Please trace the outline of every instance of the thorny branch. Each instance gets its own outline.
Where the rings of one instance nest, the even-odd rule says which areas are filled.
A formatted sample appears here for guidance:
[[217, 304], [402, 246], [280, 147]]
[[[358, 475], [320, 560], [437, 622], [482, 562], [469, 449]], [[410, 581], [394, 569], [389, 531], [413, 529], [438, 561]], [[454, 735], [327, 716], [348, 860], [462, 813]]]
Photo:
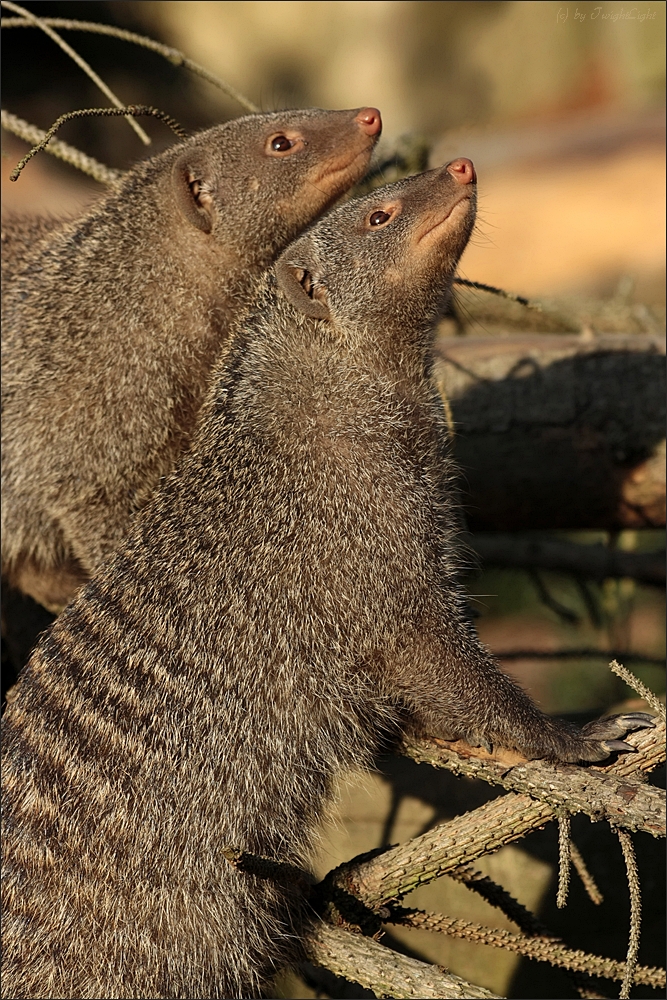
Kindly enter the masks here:
[[594, 905], [599, 905], [603, 902], [604, 898], [593, 877], [589, 871], [583, 858], [575, 843], [571, 839], [570, 844], [570, 852], [572, 863], [579, 876], [587, 894]]
[[[621, 826], [664, 835], [664, 792], [641, 783], [647, 773], [664, 760], [665, 723], [660, 721], [654, 729], [635, 732], [626, 737], [638, 750], [605, 767], [582, 768], [525, 761], [505, 751], [492, 755], [461, 743], [444, 745], [444, 741], [424, 740], [405, 744], [404, 750], [409, 756], [511, 788], [519, 787], [525, 794], [509, 793], [399, 846], [356, 858], [331, 872], [318, 887], [321, 898], [332, 900], [328, 914], [344, 922], [357, 919], [367, 933], [374, 931], [373, 919], [391, 922], [398, 915], [398, 922], [442, 931], [544, 960], [577, 973], [623, 980], [621, 995], [627, 997], [633, 981], [658, 986], [665, 980], [663, 970], [636, 968], [639, 941], [640, 911], [639, 881], [630, 837]], [[512, 898], [489, 881], [482, 894], [529, 933], [516, 936], [444, 917], [396, 908], [396, 903], [417, 887], [448, 873], [474, 888], [475, 875], [462, 867], [560, 816], [580, 811], [610, 820], [617, 830], [626, 862], [631, 896], [631, 930], [626, 964], [574, 951], [541, 932], [540, 924], [521, 907], [512, 916]], [[569, 860], [571, 850], [567, 821], [560, 826]], [[494, 888], [501, 890], [493, 901]]]
[[609, 665], [611, 670], [637, 692], [657, 713], [660, 719], [665, 722], [667, 715], [665, 707], [651, 690], [625, 667], [619, 663], [616, 659], [612, 659]]
[[[625, 963], [569, 948], [548, 936], [530, 936], [497, 929], [491, 929], [475, 923], [450, 918], [409, 908], [396, 907], [391, 910], [386, 922], [437, 932], [518, 953], [526, 957], [546, 962], [559, 967], [607, 979], [623, 980], [625, 973]], [[661, 968], [638, 966], [635, 971], [634, 983], [660, 988], [665, 986], [665, 971]]]
[[632, 985], [637, 979], [637, 962], [640, 940], [641, 916], [641, 892], [635, 852], [630, 834], [623, 830], [617, 829], [617, 833], [625, 861], [630, 895], [630, 930], [624, 977], [619, 996], [621, 1000], [629, 1000]]
[[567, 904], [569, 890], [571, 869], [571, 820], [569, 814], [562, 814], [558, 818], [559, 860], [559, 878], [556, 904], [558, 908], [564, 908]]
[[25, 166], [34, 155], [46, 147], [62, 124], [73, 119], [83, 117], [104, 117], [145, 115], [157, 118], [166, 124], [181, 138], [187, 138], [187, 134], [175, 120], [161, 110], [145, 105], [131, 105], [119, 108], [104, 108], [82, 109], [66, 113], [60, 116], [44, 134], [43, 139], [32, 148], [19, 162], [10, 175], [10, 181], [16, 181]]
[[373, 991], [378, 997], [405, 998], [423, 998], [429, 1000], [440, 998], [454, 998], [462, 1000], [484, 1000], [498, 996], [436, 966], [421, 962], [388, 949], [371, 938], [320, 923], [306, 942], [309, 958], [316, 964], [321, 965], [334, 973]]
[[[122, 178], [123, 172], [110, 168], [72, 146], [59, 140], [53, 139], [44, 147], [45, 151], [71, 165], [105, 185], [114, 185]], [[45, 131], [2, 109], [1, 116], [2, 128], [34, 146], [43, 143], [47, 135]]]
[[[500, 785], [512, 792], [525, 793], [551, 807], [552, 813], [564, 810], [572, 814], [582, 812], [594, 820], [607, 819], [624, 828], [648, 832], [655, 836], [665, 836], [664, 790], [643, 783], [644, 764], [647, 772], [664, 761], [665, 724], [660, 721], [653, 730], [644, 730], [627, 735], [626, 741], [637, 748], [638, 753], [624, 756], [607, 768], [548, 763], [543, 761], [527, 761], [510, 751], [497, 750], [491, 755], [481, 748], [472, 748], [462, 741], [451, 743], [434, 739], [406, 740], [402, 751], [414, 760], [445, 768], [461, 775]], [[619, 782], [616, 777], [632, 779]]]

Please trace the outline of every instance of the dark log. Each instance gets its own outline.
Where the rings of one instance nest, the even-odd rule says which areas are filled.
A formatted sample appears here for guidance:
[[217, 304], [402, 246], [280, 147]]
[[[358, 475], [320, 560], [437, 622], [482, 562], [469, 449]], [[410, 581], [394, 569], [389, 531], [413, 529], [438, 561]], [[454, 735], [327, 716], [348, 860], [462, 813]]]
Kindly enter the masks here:
[[543, 335], [441, 338], [436, 345], [435, 374], [453, 422], [455, 455], [462, 469], [463, 499], [471, 531], [512, 531], [526, 529], [618, 529], [665, 526], [665, 471], [664, 467], [665, 403], [664, 339], [656, 335]]
[[627, 577], [643, 583], [659, 586], [665, 586], [665, 563], [664, 552], [648, 553], [626, 551], [600, 544], [585, 545], [561, 539], [517, 534], [485, 533], [477, 534], [469, 539], [469, 545], [476, 552], [484, 566], [491, 566], [558, 571], [601, 582], [605, 579]]

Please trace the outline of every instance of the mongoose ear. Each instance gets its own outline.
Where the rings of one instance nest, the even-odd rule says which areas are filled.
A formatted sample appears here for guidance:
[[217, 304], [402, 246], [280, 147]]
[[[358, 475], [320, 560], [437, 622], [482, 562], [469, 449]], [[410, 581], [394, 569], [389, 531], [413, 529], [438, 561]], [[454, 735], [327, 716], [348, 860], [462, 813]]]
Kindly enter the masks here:
[[302, 312], [309, 316], [316, 318], [329, 318], [330, 311], [326, 300], [326, 291], [322, 286], [315, 283], [312, 273], [305, 268], [282, 259], [276, 262], [275, 268], [278, 285], [293, 305]]
[[203, 160], [191, 151], [187, 151], [176, 160], [172, 169], [172, 180], [177, 204], [188, 221], [206, 233], [210, 233], [213, 226], [214, 216], [214, 207], [210, 183], [208, 177], [209, 172]]

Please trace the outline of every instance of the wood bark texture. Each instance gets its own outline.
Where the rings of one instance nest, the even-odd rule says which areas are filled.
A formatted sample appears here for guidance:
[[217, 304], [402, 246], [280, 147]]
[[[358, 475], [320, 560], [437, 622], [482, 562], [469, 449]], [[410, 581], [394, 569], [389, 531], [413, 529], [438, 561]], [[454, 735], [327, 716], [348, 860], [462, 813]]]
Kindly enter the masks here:
[[421, 962], [390, 950], [371, 938], [321, 923], [308, 940], [309, 959], [334, 973], [373, 991], [379, 997], [406, 998], [449, 998], [479, 1000], [498, 997], [482, 987], [476, 986], [436, 966]]

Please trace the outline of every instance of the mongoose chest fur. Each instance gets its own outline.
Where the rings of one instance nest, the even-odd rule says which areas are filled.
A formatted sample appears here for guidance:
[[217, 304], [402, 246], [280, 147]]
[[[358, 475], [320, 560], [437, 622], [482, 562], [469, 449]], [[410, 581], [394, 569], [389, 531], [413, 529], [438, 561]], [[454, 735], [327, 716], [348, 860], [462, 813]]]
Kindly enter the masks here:
[[75, 221], [8, 219], [3, 224], [3, 275], [2, 566], [5, 579], [50, 609], [58, 611], [125, 535], [132, 514], [142, 506], [189, 441], [211, 366], [245, 307], [255, 278], [299, 232], [363, 176], [382, 126], [378, 110], [366, 108], [336, 112], [315, 109], [246, 116], [195, 135], [131, 169], [120, 184]]
[[406, 726], [438, 736], [513, 747], [530, 757], [591, 761], [628, 746], [616, 738], [648, 722], [644, 715], [601, 720], [581, 732], [545, 715], [497, 667], [469, 624], [457, 578], [453, 483], [441, 405], [431, 377], [431, 323], [471, 232], [475, 213], [475, 175], [470, 161], [460, 159], [439, 170], [400, 182], [335, 210], [294, 242], [257, 284], [255, 304], [215, 371], [191, 447], [136, 519], [127, 538], [46, 633], [21, 678], [3, 720], [4, 891], [3, 998], [234, 998], [259, 996], [279, 964], [295, 960], [309, 917], [297, 890], [231, 869], [222, 853], [230, 847], [306, 866], [314, 829], [335, 775], [343, 768], [368, 765], [382, 740]]

